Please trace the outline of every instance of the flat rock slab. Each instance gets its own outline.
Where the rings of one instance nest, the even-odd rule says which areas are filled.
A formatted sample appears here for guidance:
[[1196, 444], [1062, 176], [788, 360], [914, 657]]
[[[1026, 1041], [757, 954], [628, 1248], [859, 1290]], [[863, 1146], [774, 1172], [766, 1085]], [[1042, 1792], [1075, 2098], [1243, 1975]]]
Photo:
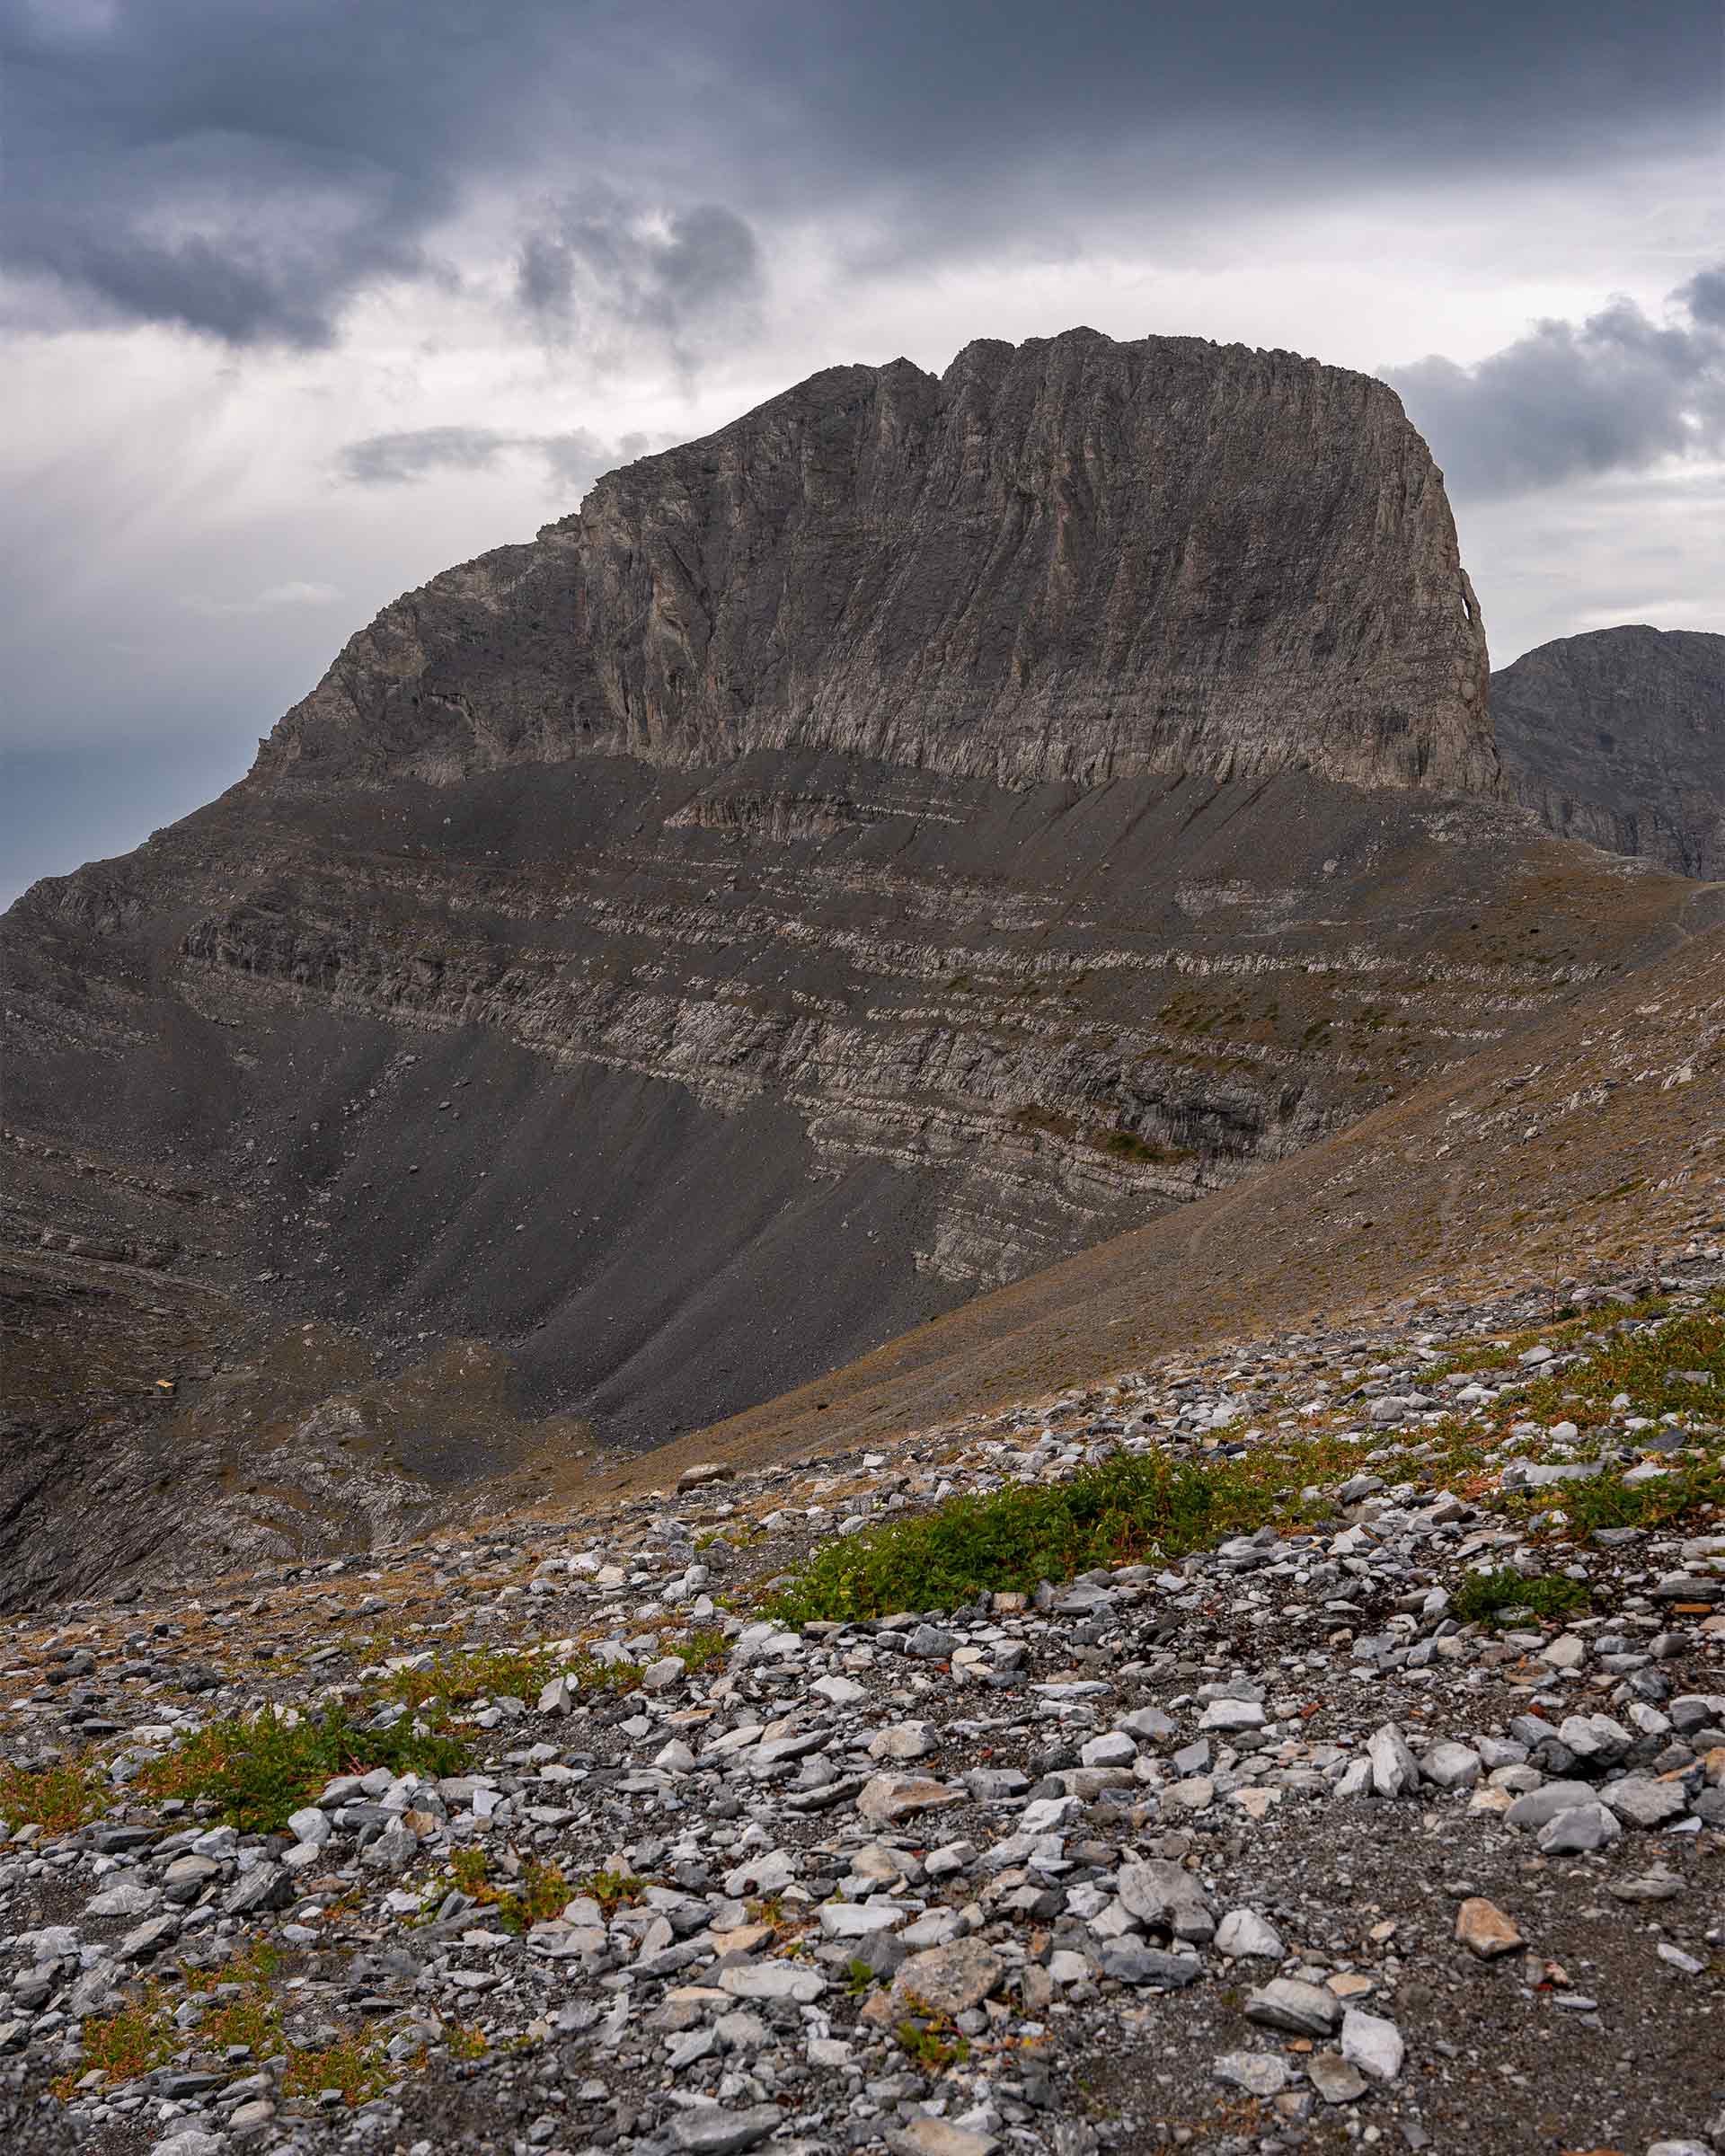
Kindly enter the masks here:
[[992, 2156], [1003, 2145], [995, 2136], [939, 2118], [924, 2117], [912, 2120], [903, 2129], [888, 2135], [889, 2145], [902, 2156]]
[[1219, 2080], [1254, 2097], [1266, 2099], [1282, 2093], [1293, 2083], [1293, 2072], [1287, 2061], [1275, 2054], [1240, 2050], [1227, 2054], [1215, 2061], [1213, 2071]]
[[856, 1808], [863, 1817], [877, 1825], [891, 1825], [934, 1809], [961, 1803], [966, 1799], [966, 1791], [928, 1778], [882, 1773], [869, 1779], [856, 1798]]
[[935, 2012], [954, 2016], [979, 2004], [993, 1991], [1005, 1972], [1003, 1960], [979, 1940], [966, 1939], [913, 1955], [899, 1966], [892, 1984], [893, 2001], [905, 2003], [918, 2002]]
[[1524, 1949], [1526, 1942], [1510, 1916], [1489, 1900], [1480, 1896], [1470, 1896], [1460, 1904], [1455, 1923], [1455, 1938], [1480, 1959], [1492, 1959]]
[[1341, 2022], [1342, 2008], [1336, 1997], [1325, 1988], [1294, 1978], [1278, 1978], [1248, 1996], [1244, 2010], [1248, 2019], [1260, 2025], [1303, 2037], [1325, 2037], [1332, 2034]]
[[681, 2113], [671, 2122], [670, 2132], [674, 2147], [695, 2156], [730, 2156], [758, 2145], [780, 2125], [783, 2116], [776, 2106], [766, 2104], [737, 2113], [715, 2107]]

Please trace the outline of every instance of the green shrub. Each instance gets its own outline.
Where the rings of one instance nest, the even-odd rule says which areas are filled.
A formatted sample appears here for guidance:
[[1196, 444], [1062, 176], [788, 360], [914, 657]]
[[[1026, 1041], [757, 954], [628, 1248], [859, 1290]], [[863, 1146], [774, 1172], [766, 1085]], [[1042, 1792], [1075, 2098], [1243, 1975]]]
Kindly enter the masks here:
[[1452, 1612], [1461, 1621], [1481, 1623], [1507, 1621], [1524, 1613], [1555, 1620], [1589, 1603], [1591, 1595], [1585, 1584], [1561, 1574], [1528, 1577], [1508, 1567], [1488, 1574], [1472, 1574], [1455, 1595]]
[[102, 1775], [87, 1763], [64, 1763], [31, 1771], [0, 1762], [0, 1818], [16, 1827], [34, 1823], [50, 1836], [68, 1833], [106, 1811], [111, 1794]]
[[1260, 1447], [1239, 1460], [1210, 1465], [1171, 1462], [1160, 1455], [1118, 1455], [1063, 1482], [952, 1499], [935, 1512], [825, 1545], [767, 1602], [767, 1613], [790, 1624], [822, 1620], [841, 1621], [910, 1611], [951, 1608], [991, 1591], [1030, 1592], [1041, 1581], [1060, 1582], [1091, 1568], [1176, 1557], [1233, 1534], [1298, 1517], [1300, 1489], [1312, 1480], [1313, 1455]]
[[466, 1747], [455, 1738], [438, 1735], [417, 1736], [403, 1727], [375, 1732], [356, 1728], [340, 1711], [291, 1724], [270, 1709], [252, 1721], [224, 1720], [190, 1736], [139, 1774], [138, 1787], [152, 1797], [214, 1800], [226, 1820], [244, 1832], [265, 1833], [283, 1829], [290, 1814], [314, 1798], [332, 1776], [385, 1768], [397, 1774], [411, 1770], [429, 1776], [454, 1773], [466, 1762]]

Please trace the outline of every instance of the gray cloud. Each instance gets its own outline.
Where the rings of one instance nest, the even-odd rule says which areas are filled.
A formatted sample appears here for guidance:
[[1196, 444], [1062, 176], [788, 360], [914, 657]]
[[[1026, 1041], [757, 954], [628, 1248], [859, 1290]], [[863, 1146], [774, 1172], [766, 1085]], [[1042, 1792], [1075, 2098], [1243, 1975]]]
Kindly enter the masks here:
[[487, 429], [449, 425], [414, 430], [385, 432], [344, 445], [338, 458], [342, 477], [358, 484], [390, 485], [414, 482], [438, 472], [482, 470], [492, 466], [506, 451], [515, 446], [518, 437]]
[[1497, 496], [1550, 487], [1580, 476], [1642, 470], [1668, 458], [1725, 454], [1725, 269], [1706, 270], [1669, 296], [1667, 322], [1658, 323], [1632, 302], [1619, 298], [1579, 324], [1558, 320], [1541, 320], [1524, 338], [1468, 367], [1438, 355], [1384, 372], [1428, 438], [1452, 489], [1460, 495]]
[[[787, 218], [872, 210], [903, 256], [931, 261], [1048, 230], [1154, 215], [1172, 234], [1240, 208], [1362, 183], [1411, 185], [1438, 170], [1561, 172], [1639, 142], [1668, 147], [1699, 137], [1717, 115], [1720, 57], [1712, 0], [1669, 0], [1630, 23], [1617, 0], [1456, 0], [1446, 9], [1385, 9], [1379, 0], [1333, 0], [1321, 11], [1248, 0], [1189, 12], [1120, 0], [739, 0], [697, 9], [672, 0], [120, 0], [79, 10], [48, 0], [0, 0], [0, 65], [7, 83], [7, 184], [0, 208], [0, 261], [23, 287], [9, 314], [170, 323], [238, 343], [326, 344], [354, 297], [384, 283], [446, 275], [438, 248], [457, 210], [482, 195], [557, 200], [521, 249], [519, 292], [543, 321], [579, 320], [588, 338], [608, 319], [683, 341], [759, 278], [758, 234]], [[621, 172], [663, 224], [620, 215], [606, 177]]]
[[574, 339], [598, 351], [620, 334], [641, 334], [686, 366], [695, 348], [712, 335], [750, 326], [764, 285], [761, 249], [751, 226], [732, 210], [713, 202], [659, 214], [600, 193], [558, 204], [524, 240], [518, 262], [517, 296], [545, 331], [557, 338]]
[[603, 473], [665, 444], [632, 432], [609, 444], [584, 428], [552, 434], [510, 433], [484, 428], [448, 425], [421, 429], [383, 433], [344, 445], [338, 460], [339, 475], [349, 482], [374, 487], [414, 483], [439, 473], [480, 471], [491, 468], [506, 456], [522, 455], [541, 459], [552, 485], [559, 491], [583, 491]]

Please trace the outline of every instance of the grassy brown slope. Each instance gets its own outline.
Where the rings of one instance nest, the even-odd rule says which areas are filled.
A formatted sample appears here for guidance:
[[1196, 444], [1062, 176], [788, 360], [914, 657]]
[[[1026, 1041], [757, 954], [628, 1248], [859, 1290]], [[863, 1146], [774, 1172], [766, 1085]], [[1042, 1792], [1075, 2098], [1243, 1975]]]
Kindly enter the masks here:
[[1482, 1055], [1322, 1144], [1242, 1184], [953, 1312], [814, 1383], [646, 1456], [615, 1476], [615, 1486], [663, 1482], [693, 1460], [718, 1456], [746, 1463], [848, 1445], [1097, 1377], [1182, 1344], [1296, 1324], [1303, 1317], [1414, 1295], [1431, 1284], [1584, 1277], [1645, 1242], [1721, 1210], [1725, 1166], [1725, 932], [1715, 929], [1584, 1006]]

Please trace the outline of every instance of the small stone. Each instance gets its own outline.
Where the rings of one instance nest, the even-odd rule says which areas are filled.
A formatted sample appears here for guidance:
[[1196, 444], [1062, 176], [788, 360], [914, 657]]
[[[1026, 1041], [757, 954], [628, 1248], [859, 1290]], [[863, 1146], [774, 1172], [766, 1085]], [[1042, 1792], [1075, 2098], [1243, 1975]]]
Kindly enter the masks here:
[[1444, 1741], [1432, 1745], [1420, 1761], [1420, 1772], [1426, 1780], [1440, 1789], [1450, 1789], [1472, 1787], [1480, 1778], [1482, 1763], [1480, 1754], [1471, 1747], [1457, 1742]]
[[1652, 1829], [1688, 1809], [1688, 1798], [1680, 1783], [1632, 1775], [1607, 1785], [1600, 1791], [1604, 1801], [1615, 1815], [1641, 1827]]
[[1370, 1738], [1367, 1753], [1370, 1763], [1372, 1791], [1380, 1798], [1394, 1798], [1417, 1790], [1420, 1778], [1419, 1765], [1395, 1724], [1385, 1724]]
[[1399, 2075], [1405, 2059], [1405, 2044], [1393, 2021], [1351, 2007], [1344, 2014], [1341, 2036], [1341, 2056], [1372, 2080], [1382, 2082], [1392, 2081]]
[[1462, 1903], [1456, 1917], [1455, 1937], [1482, 1960], [1496, 1958], [1522, 1949], [1526, 1943], [1512, 1921], [1499, 1907], [1482, 1896], [1470, 1896]]
[[871, 1739], [867, 1748], [871, 1760], [907, 1762], [924, 1757], [937, 1749], [937, 1735], [932, 1725], [924, 1720], [890, 1726], [880, 1731]]
[[1267, 1921], [1247, 1907], [1228, 1911], [1216, 1930], [1215, 1943], [1218, 1951], [1229, 1958], [1266, 1958], [1280, 1961], [1287, 1951], [1279, 1935]]
[[677, 1486], [677, 1492], [681, 1494], [735, 1480], [736, 1469], [731, 1463], [714, 1462], [702, 1462], [692, 1464], [680, 1474]]
[[735, 2156], [735, 2152], [751, 2149], [768, 2136], [781, 2122], [783, 2116], [775, 2105], [765, 2104], [738, 2113], [713, 2107], [679, 2113], [673, 2118], [670, 2128], [672, 2143], [677, 2150], [689, 2152], [689, 2156]]
[[1201, 1730], [1234, 1732], [1262, 1727], [1266, 1719], [1262, 1706], [1251, 1701], [1231, 1699], [1214, 1700], [1205, 1708], [1199, 1725]]
[[924, 2116], [910, 2120], [903, 2128], [889, 2136], [889, 2144], [907, 2156], [992, 2156], [1002, 2145], [997, 2138], [944, 2119]]
[[1312, 2085], [1325, 2103], [1336, 2105], [1355, 2101], [1366, 2093], [1367, 2083], [1359, 2070], [1332, 2050], [1315, 2053], [1307, 2062], [1307, 2074]]
[[1335, 2031], [1343, 2017], [1340, 2002], [1326, 1988], [1293, 1978], [1278, 1978], [1248, 1996], [1243, 2011], [1252, 2022], [1302, 2037], [1327, 2037]]
[[871, 1777], [856, 1798], [856, 1808], [863, 1817], [877, 1825], [891, 1825], [927, 1811], [963, 1802], [967, 1793], [961, 1787], [953, 1788], [928, 1778], [884, 1773]]
[[1558, 1814], [1537, 1835], [1537, 1846], [1543, 1854], [1586, 1853], [1605, 1848], [1620, 1837], [1623, 1830], [1616, 1816], [1603, 1804], [1591, 1802]]
[[721, 1971], [719, 1987], [735, 1998], [763, 2001], [787, 2000], [798, 2004], [813, 2004], [827, 1990], [827, 1981], [817, 1970], [778, 1961], [742, 1964]]
[[1290, 2085], [1294, 2073], [1285, 2059], [1272, 2053], [1235, 2051], [1225, 2054], [1215, 2062], [1212, 2069], [1217, 2079], [1256, 2098], [1267, 2099], [1280, 2094]]
[[933, 2011], [955, 2016], [980, 2004], [995, 1989], [1004, 1975], [1004, 1963], [978, 1940], [966, 1938], [913, 1955], [899, 1967], [893, 1980], [892, 1997], [898, 2002], [916, 2001]]
[[1214, 1937], [1216, 1926], [1198, 1878], [1167, 1859], [1125, 1865], [1118, 1875], [1117, 1890], [1122, 1905], [1128, 1913], [1150, 1929], [1167, 1931], [1177, 1939], [1202, 1944]]

